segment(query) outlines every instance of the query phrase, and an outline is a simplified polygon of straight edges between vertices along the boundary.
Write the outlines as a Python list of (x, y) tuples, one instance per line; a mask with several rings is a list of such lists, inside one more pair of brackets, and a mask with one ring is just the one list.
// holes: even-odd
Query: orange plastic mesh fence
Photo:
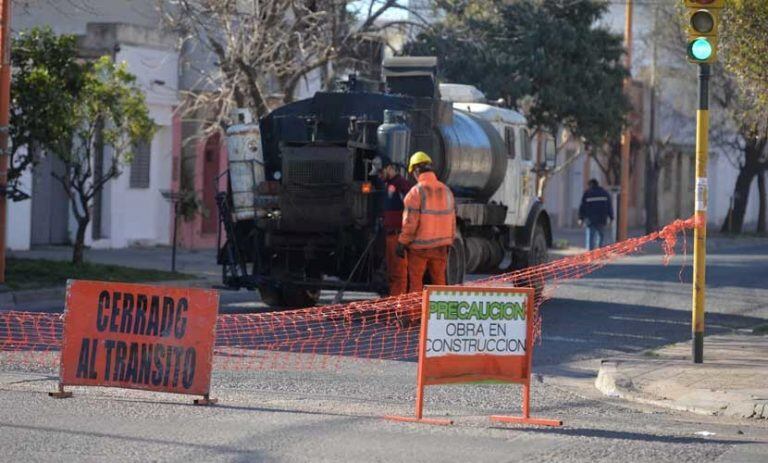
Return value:
[[(412, 293), (400, 296), (288, 311), (251, 314), (223, 314), (218, 316), (214, 367), (220, 369), (300, 369), (323, 368), (343, 358), (397, 360), (416, 360), (419, 325), (407, 322), (417, 320), (421, 309), (421, 294)], [(500, 286), (531, 286), (544, 289), (537, 292), (535, 303), (535, 336), (540, 339), (542, 325), (539, 308), (561, 281), (583, 277), (621, 257), (635, 253), (649, 243), (660, 239), (666, 264), (673, 255), (678, 234), (695, 226), (694, 218), (674, 221), (659, 231), (637, 238), (633, 238), (601, 248), (510, 273), (495, 275), (467, 283), (467, 285)], [(56, 367), (62, 334), (63, 316), (59, 314), (8, 311), (0, 313), (0, 366)]]

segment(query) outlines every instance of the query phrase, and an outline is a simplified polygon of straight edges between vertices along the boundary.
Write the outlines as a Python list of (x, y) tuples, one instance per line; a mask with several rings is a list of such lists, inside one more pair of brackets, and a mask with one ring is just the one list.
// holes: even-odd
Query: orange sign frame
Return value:
[(64, 386), (95, 386), (124, 388), (204, 396), (203, 400), (196, 400), (197, 405), (214, 403), (209, 394), (219, 297), (215, 290), (94, 281), (69, 280), (67, 287), (62, 347), (61, 351), (59, 392), (51, 393), (53, 397), (70, 397), (71, 393), (64, 391)]
[[(535, 418), (530, 416), (530, 384), (533, 349), (533, 300), (536, 291), (532, 288), (426, 286), (423, 294), (415, 411), (415, 416), (385, 416), (390, 420), (442, 425), (453, 425), (453, 420), (425, 418), (423, 412), (424, 388), (428, 385), (474, 382), (491, 380), (522, 384), (523, 388), (522, 405), (522, 417), (496, 415), (489, 417), (492, 421), (553, 426), (561, 426), (563, 421), (554, 419)], [(430, 295), (440, 291), (467, 293), (484, 293), (525, 295), (525, 351), (523, 355), (500, 355), (486, 354), (464, 355), (450, 355), (431, 358), (427, 356), (427, 339), (430, 315)]]

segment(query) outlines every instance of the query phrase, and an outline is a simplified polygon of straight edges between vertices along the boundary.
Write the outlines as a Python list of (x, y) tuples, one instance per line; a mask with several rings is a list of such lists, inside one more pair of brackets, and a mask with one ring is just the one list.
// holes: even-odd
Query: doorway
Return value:
[(64, 166), (62, 161), (56, 157), (42, 155), (33, 172), (32, 216), (31, 245), (69, 244), (68, 227), (69, 204), (68, 198), (61, 183), (52, 176), (55, 174), (64, 175)]
[(218, 228), (218, 221), (217, 208), (215, 200), (215, 196), (217, 192), (217, 178), (219, 174), (219, 170), (221, 139), (219, 134), (214, 134), (207, 139), (203, 154), (203, 179), (202, 198), (204, 206), (207, 211), (207, 216), (203, 216), (201, 233), (206, 234), (216, 233)]

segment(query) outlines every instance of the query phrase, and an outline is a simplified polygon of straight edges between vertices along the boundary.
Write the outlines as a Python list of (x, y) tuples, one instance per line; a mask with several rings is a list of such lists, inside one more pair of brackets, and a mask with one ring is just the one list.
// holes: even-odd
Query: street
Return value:
[[(0, 376), (3, 433), (0, 442), (9, 461), (100, 460), (116, 455), (123, 461), (436, 461), (440, 460), (517, 461), (764, 461), (768, 452), (768, 425), (766, 421), (704, 416), (623, 401), (602, 395), (593, 386), (600, 359), (619, 354), (647, 352), (690, 337), (690, 256), (677, 256), (665, 268), (658, 253), (649, 252), (620, 260), (586, 278), (563, 282), (543, 308), (543, 343), (535, 349), (532, 415), (564, 420), (564, 427), (554, 429), (491, 424), (487, 415), (519, 413), (520, 388), (513, 385), (457, 385), (426, 388), (426, 416), (450, 416), (456, 423), (449, 427), (396, 423), (380, 419), (385, 414), (412, 414), (416, 363), (346, 359), (327, 369), (299, 370), (214, 371), (212, 392), (221, 402), (213, 407), (193, 407), (187, 397), (116, 389), (74, 388), (75, 398), (57, 401), (46, 396), (56, 385), (55, 373), (22, 366), (6, 367)], [(768, 290), (765, 273), (768, 249), (763, 242), (739, 241), (711, 250), (708, 269), (707, 334), (744, 330), (766, 322), (768, 315)], [(239, 293), (222, 293), (222, 311), (252, 309)]]
[(768, 57), (768, 0), (532, 0), (168, 1), (0, 1), (0, 391), (0, 462), (439, 462), (617, 462), (768, 463), (768, 75), (761, 60)]

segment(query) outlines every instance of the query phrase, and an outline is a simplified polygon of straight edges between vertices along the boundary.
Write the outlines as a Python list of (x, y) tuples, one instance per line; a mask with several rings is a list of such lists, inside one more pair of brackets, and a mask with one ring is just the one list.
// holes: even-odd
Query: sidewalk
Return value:
[(691, 342), (670, 345), (644, 354), (602, 360), (595, 385), (603, 394), (631, 401), (702, 414), (760, 419), (768, 419), (768, 336), (741, 333), (705, 337), (704, 345), (704, 364), (693, 364), (691, 358)]
[[(768, 244), (768, 236), (758, 236), (749, 234), (737, 235), (724, 235), (712, 229), (708, 229), (707, 238), (707, 250), (712, 251), (724, 249), (735, 248), (757, 244)], [(553, 244), (556, 248), (561, 245), (565, 246), (558, 249), (552, 249), (553, 255), (570, 255), (574, 253), (585, 251), (585, 232), (583, 228), (555, 228), (553, 231)], [(632, 228), (628, 230), (628, 236), (632, 238), (646, 235), (644, 228)], [(691, 229), (686, 232), (686, 241), (690, 252), (692, 252), (693, 232)], [(606, 245), (615, 242), (606, 229)], [(681, 236), (677, 246), (681, 246), (683, 241)], [(651, 248), (652, 252), (657, 252), (659, 247)]]
[[(131, 247), (121, 249), (86, 249), (84, 258), (87, 262), (138, 268), (171, 271), (171, 247)], [(198, 250), (177, 249), (176, 264), (176, 271), (192, 275), (198, 279), (177, 281), (171, 280), (154, 282), (151, 284), (171, 286), (204, 287), (208, 288), (221, 283), (221, 267), (216, 264), (216, 254), (214, 249)], [(0, 290), (0, 308), (34, 310), (39, 307), (46, 307), (64, 300), (65, 286), (18, 291)], [(67, 261), (71, 259), (72, 248), (68, 246), (45, 246), (26, 251), (10, 251), (7, 256), (24, 259), (39, 259), (59, 261)]]
[[(151, 269), (170, 271), (172, 250), (166, 246), (159, 246), (155, 247), (132, 247), (117, 249), (85, 249), (85, 260), (88, 262), (138, 268)], [(203, 278), (214, 280), (221, 280), (221, 269), (216, 262), (216, 251), (212, 249), (199, 250), (177, 249), (176, 264), (176, 271), (190, 274)], [(8, 256), (25, 259), (71, 260), (72, 248), (68, 246), (44, 246), (34, 248), (28, 251), (9, 251)]]

